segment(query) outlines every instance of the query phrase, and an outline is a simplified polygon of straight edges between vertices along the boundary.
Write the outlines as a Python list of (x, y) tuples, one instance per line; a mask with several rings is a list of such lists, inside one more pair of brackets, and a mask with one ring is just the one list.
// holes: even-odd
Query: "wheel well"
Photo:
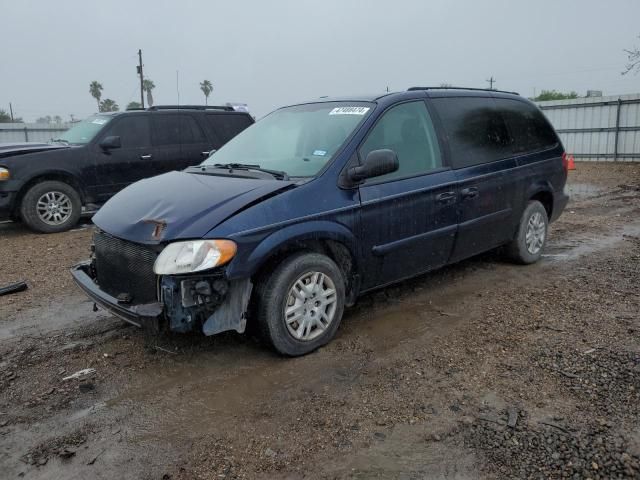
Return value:
[(272, 253), (253, 276), (253, 281), (254, 285), (268, 274), (271, 273), (282, 260), (293, 253), (306, 251), (312, 253), (318, 253), (327, 256), (332, 259), (341, 270), (344, 276), (347, 296), (348, 298), (354, 285), (354, 277), (356, 273), (356, 267), (353, 256), (348, 248), (342, 243), (338, 241), (327, 239), (309, 239), (288, 243)]
[(67, 184), (73, 187), (77, 191), (80, 196), (82, 204), (84, 204), (85, 195), (81, 186), (77, 179), (72, 175), (64, 173), (52, 172), (35, 177), (26, 182), (19, 191), (14, 204), (14, 215), (19, 215), (19, 207), (24, 196), (29, 189), (35, 185), (44, 181), (59, 181)]
[(551, 219), (553, 211), (553, 196), (551, 192), (545, 191), (541, 191), (532, 196), (529, 200), (536, 200), (540, 202), (544, 207), (547, 213), (548, 218)]

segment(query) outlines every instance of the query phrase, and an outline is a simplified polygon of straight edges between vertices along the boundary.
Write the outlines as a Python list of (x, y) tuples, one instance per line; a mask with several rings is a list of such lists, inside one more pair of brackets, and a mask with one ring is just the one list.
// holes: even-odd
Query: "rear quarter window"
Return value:
[(221, 142), (219, 146), (227, 142), (239, 133), (248, 127), (253, 123), (251, 118), (243, 114), (207, 114), (206, 117), (208, 123), (217, 139)]
[(451, 153), (452, 168), (462, 168), (490, 162), (508, 157), (512, 154), (510, 136), (503, 118), (498, 111), (491, 97), (450, 97), (431, 99), (441, 120), (448, 139)]
[(533, 105), (522, 101), (506, 99), (495, 99), (496, 105), (501, 114), (505, 120), (513, 138), (513, 149), (515, 153), (528, 153), (554, 147), (558, 142), (556, 135), (549, 123), (540, 110)]

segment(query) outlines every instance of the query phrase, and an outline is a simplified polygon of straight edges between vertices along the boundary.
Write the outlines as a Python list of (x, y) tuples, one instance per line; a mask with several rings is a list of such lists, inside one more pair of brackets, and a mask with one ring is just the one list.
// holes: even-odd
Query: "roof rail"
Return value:
[(501, 90), (480, 88), (466, 87), (411, 87), (406, 91), (429, 90), (461, 90), (482, 91), (493, 92), (506, 93), (510, 94), (519, 95), (518, 92), (507, 91)]
[(147, 109), (140, 107), (129, 107), (124, 111), (143, 111)]
[(235, 111), (232, 106), (219, 106), (197, 105), (155, 105), (147, 108), (148, 111), (164, 110), (189, 109), (194, 110), (212, 110)]

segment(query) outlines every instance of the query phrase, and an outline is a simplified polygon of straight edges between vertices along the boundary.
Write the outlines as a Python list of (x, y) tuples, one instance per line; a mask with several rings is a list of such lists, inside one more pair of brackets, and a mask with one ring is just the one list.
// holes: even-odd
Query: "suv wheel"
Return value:
[(522, 264), (529, 264), (537, 262), (541, 256), (543, 250), (546, 243), (548, 230), (548, 218), (547, 213), (543, 205), (538, 201), (530, 201), (522, 215), (516, 236), (507, 247), (507, 254), (515, 261)]
[(263, 337), (281, 354), (292, 356), (304, 355), (329, 342), (333, 337), (340, 323), (344, 309), (345, 289), (342, 272), (332, 260), (323, 255), (312, 253), (300, 253), (285, 259), (259, 286), (257, 292), (257, 302), (258, 324)]
[(33, 230), (44, 233), (62, 232), (71, 228), (78, 222), (81, 214), (81, 200), (77, 191), (68, 184), (58, 181), (45, 181), (35, 185), (28, 190), (21, 202), (20, 213), (22, 220)]

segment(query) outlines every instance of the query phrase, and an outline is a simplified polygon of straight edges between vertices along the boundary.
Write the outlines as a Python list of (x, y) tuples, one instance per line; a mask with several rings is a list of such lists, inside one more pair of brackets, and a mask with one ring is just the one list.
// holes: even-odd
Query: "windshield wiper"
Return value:
[(213, 167), (227, 169), (231, 170), (235, 169), (242, 170), (254, 170), (267, 173), (272, 175), (276, 178), (278, 178), (284, 181), (288, 181), (290, 176), (284, 171), (273, 170), (259, 167), (260, 165), (253, 164), (231, 163), (225, 164), (214, 164)]
[(70, 143), (69, 141), (64, 139), (59, 138), (57, 139), (53, 139), (50, 141), (57, 143), (63, 143), (69, 145)]

